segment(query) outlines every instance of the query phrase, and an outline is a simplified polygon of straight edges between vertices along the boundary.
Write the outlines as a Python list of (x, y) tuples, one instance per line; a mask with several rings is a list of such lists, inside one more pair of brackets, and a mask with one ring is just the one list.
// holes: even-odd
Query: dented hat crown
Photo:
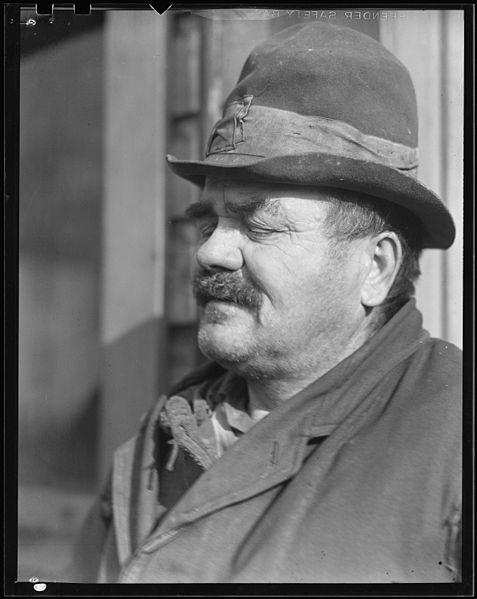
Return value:
[(322, 23), (310, 23), (290, 27), (274, 35), (254, 49), (243, 66), (238, 82), (225, 101), (223, 116), (212, 129), (203, 160), (180, 160), (168, 155), (169, 164), (175, 173), (201, 186), (208, 176), (322, 187), (334, 187), (361, 192), (402, 206), (415, 215), (421, 223), (424, 247), (448, 248), (454, 240), (455, 230), (452, 218), (441, 200), (416, 178), (418, 162), (417, 134), (418, 126), (415, 92), (407, 68), (378, 42), (366, 35), (349, 28)]

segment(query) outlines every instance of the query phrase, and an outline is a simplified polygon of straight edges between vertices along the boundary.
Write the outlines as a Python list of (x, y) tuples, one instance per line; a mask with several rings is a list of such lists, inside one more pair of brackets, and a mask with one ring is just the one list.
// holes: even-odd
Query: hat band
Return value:
[(415, 176), (418, 165), (418, 148), (414, 148), (382, 138), (364, 134), (353, 126), (345, 122), (324, 117), (303, 115), (295, 112), (257, 105), (251, 106), (253, 96), (249, 95), (228, 104), (223, 117), (213, 129), (207, 145), (206, 157), (217, 154), (238, 154), (265, 158), (314, 152), (328, 154), (378, 163), (403, 171), (407, 174)]

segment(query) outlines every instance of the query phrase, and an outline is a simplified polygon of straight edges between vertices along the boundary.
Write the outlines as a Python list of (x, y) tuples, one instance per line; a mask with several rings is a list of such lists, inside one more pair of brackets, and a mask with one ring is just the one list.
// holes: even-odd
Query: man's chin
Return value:
[(247, 360), (251, 350), (250, 345), (252, 337), (250, 329), (240, 325), (244, 323), (237, 322), (222, 312), (211, 314), (209, 311), (205, 316), (200, 319), (198, 335), (198, 344), (201, 351), (208, 358), (224, 365), (229, 364), (234, 364)]

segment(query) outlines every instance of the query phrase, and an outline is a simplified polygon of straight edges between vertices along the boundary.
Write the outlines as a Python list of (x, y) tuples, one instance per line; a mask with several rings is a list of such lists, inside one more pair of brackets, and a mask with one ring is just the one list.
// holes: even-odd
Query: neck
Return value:
[(247, 382), (250, 405), (251, 409), (262, 409), (271, 411), (281, 403), (289, 399), (320, 378), (362, 346), (374, 333), (375, 329), (367, 328), (352, 337), (347, 345), (334, 352), (330, 347), (324, 356), (322, 351), (320, 357), (316, 359), (317, 353), (313, 353), (309, 359), (293, 359), (291, 364), (287, 364), (288, 367), (278, 372), (274, 370), (273, 375), (260, 377), (247, 377), (246, 373), (241, 374)]
[(274, 380), (265, 382), (251, 381), (247, 383), (250, 411), (259, 409), (271, 411), (284, 401), (292, 397), (314, 381), (318, 377), (314, 376), (307, 379), (295, 380)]

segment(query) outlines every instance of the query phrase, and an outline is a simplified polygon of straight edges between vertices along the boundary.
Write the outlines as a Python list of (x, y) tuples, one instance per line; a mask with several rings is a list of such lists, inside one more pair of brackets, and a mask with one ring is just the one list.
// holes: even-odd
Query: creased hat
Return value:
[(324, 23), (307, 23), (282, 30), (255, 48), (245, 62), (237, 83), (225, 102), (223, 116), (212, 129), (204, 160), (179, 160), (170, 155), (166, 158), (175, 174), (202, 186), (206, 177), (228, 178), (354, 190), (400, 205), (414, 214), (422, 224), (424, 247), (447, 249), (455, 238), (455, 227), (450, 213), (435, 193), (417, 180), (418, 155), (417, 140), (418, 124), (415, 92), (408, 72), (404, 65), (379, 43), (370, 37), (353, 29)]

